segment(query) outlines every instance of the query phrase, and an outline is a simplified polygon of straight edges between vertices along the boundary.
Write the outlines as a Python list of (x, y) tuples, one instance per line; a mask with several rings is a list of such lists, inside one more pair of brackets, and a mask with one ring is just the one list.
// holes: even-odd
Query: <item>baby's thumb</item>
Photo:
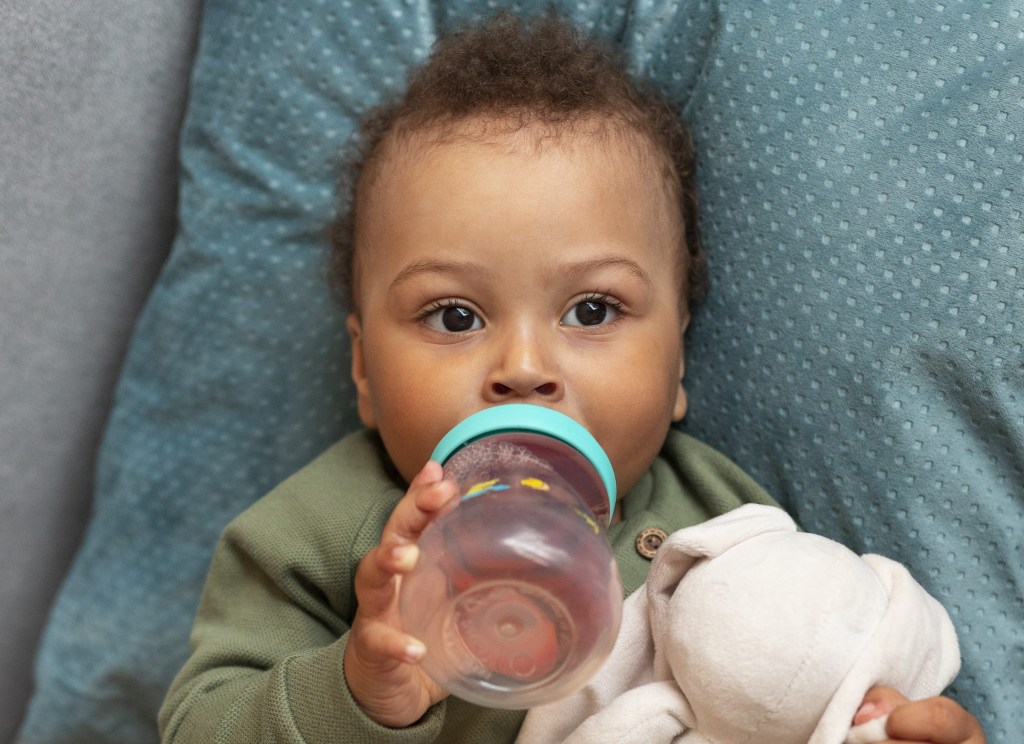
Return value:
[(893, 688), (881, 686), (877, 686), (869, 689), (855, 715), (852, 724), (859, 725), (889, 714), (899, 706), (908, 702), (907, 698)]

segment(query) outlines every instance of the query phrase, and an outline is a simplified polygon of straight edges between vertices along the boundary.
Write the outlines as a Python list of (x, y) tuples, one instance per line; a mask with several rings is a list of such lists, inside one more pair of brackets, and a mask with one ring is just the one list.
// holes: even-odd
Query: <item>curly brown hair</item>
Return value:
[(412, 75), (404, 95), (395, 103), (372, 110), (361, 123), (350, 166), (342, 170), (343, 209), (330, 228), (329, 284), (341, 303), (351, 309), (355, 303), (354, 280), (358, 213), (363, 193), (379, 169), (390, 145), (411, 135), (429, 133), (434, 143), (469, 136), (465, 124), (481, 124), (482, 129), (510, 134), (535, 126), (553, 136), (594, 133), (616, 126), (636, 135), (662, 170), (663, 179), (678, 207), (682, 226), (678, 266), (681, 282), (681, 311), (691, 308), (707, 293), (707, 270), (698, 227), (698, 195), (694, 184), (695, 158), (691, 136), (673, 106), (652, 86), (632, 79), (620, 54), (597, 40), (583, 37), (573, 26), (550, 12), (526, 21), (503, 11), (486, 22), (438, 39), (427, 62)]

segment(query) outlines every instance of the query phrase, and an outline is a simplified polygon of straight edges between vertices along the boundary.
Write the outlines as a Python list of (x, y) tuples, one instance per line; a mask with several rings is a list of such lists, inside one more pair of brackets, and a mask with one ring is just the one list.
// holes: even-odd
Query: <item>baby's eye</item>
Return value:
[(618, 306), (607, 299), (597, 298), (589, 298), (575, 304), (561, 319), (561, 324), (571, 326), (599, 326), (615, 320), (619, 314)]
[(424, 317), (424, 323), (430, 328), (436, 331), (448, 333), (460, 333), (475, 330), (482, 328), (482, 323), (477, 315), (471, 310), (461, 305), (453, 304), (447, 304), (436, 307)]

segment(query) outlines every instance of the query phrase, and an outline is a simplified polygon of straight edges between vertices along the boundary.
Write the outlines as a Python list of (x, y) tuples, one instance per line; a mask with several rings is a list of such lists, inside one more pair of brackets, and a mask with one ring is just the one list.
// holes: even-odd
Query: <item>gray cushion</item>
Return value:
[(198, 25), (198, 0), (172, 3), (138, 0), (130, 4), (101, 0), (97, 2), (3, 2), (0, 15), (0, 375), (0, 627), (0, 741), (11, 742), (31, 692), (31, 661), (49, 608), (85, 527), (91, 501), (95, 454), (132, 324), (172, 240), (175, 218), (177, 136)]

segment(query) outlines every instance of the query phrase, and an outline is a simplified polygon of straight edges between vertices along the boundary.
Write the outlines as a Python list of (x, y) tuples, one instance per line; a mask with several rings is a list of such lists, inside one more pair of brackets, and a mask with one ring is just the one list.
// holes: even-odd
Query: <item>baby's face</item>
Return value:
[(534, 403), (561, 411), (584, 425), (604, 447), (615, 469), (620, 494), (631, 488), (657, 455), (671, 421), (681, 419), (685, 411), (679, 272), (677, 266), (679, 219), (656, 166), (616, 139), (580, 136), (535, 148), (531, 137), (525, 146), (513, 146), (510, 140), (480, 142), (463, 139), (388, 156), (358, 214), (356, 288), (359, 310), (348, 319), (353, 342), (353, 372), (362, 422), (378, 430), (398, 470), (409, 481), (425, 463), (440, 438), (461, 419), (483, 408), (511, 402)]

